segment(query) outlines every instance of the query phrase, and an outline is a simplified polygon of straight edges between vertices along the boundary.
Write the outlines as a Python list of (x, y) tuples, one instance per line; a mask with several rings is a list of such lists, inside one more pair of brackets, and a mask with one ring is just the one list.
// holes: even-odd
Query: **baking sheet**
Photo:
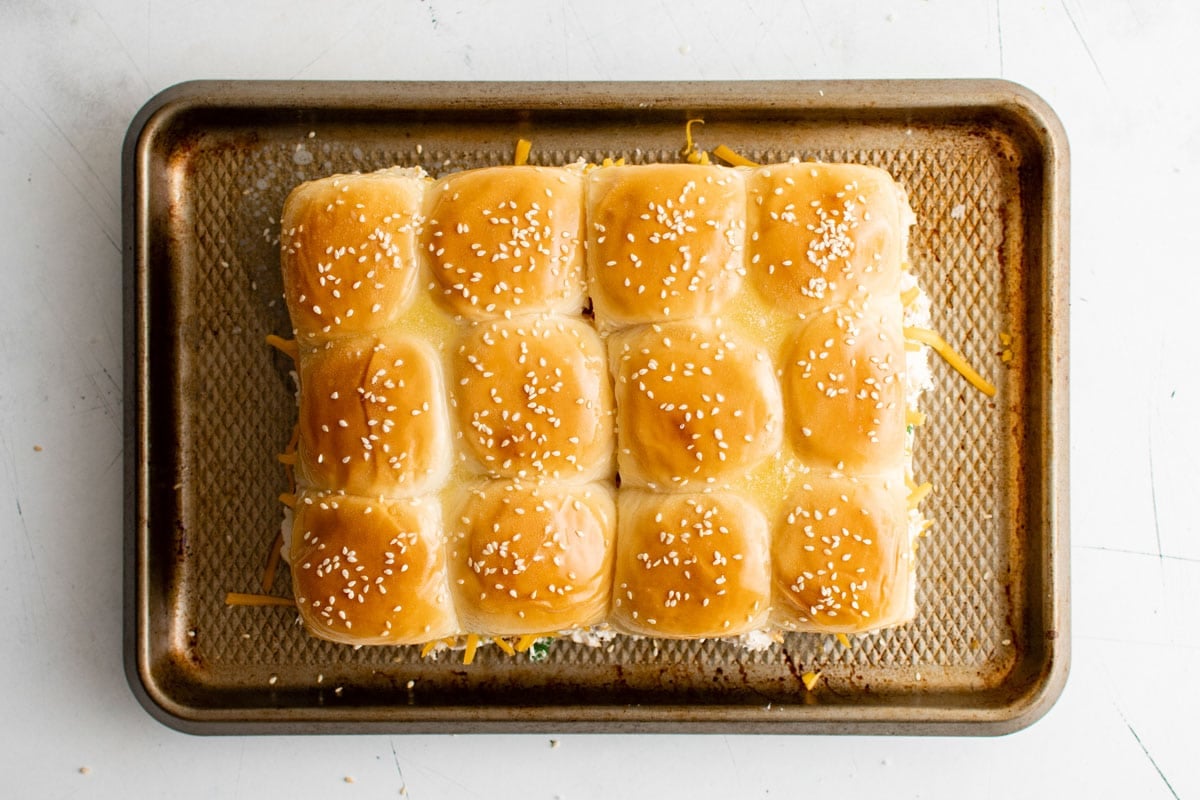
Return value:
[[(131, 126), (125, 149), (127, 408), (126, 666), (131, 685), (151, 713), (173, 727), (200, 733), (387, 731), (630, 731), (1002, 733), (1024, 726), (1043, 714), (1061, 691), (1068, 664), (1066, 445), (1067, 155), (1065, 137), (1051, 111), (1024, 89), (1001, 81), (607, 84), (190, 83), (150, 100)], [(679, 160), (684, 121), (703, 117), (696, 131), (702, 148), (724, 143), (758, 162), (811, 158), (882, 165), (906, 185), (918, 217), (909, 257), (933, 300), (935, 327), (999, 386), (991, 401), (939, 362), (915, 456), (916, 474), (937, 487), (923, 507), (935, 526), (919, 548), (917, 620), (897, 629), (856, 637), (848, 650), (828, 636), (795, 633), (765, 652), (747, 653), (723, 643), (623, 639), (599, 649), (557, 641), (543, 663), (483, 648), (469, 668), (455, 658), (419, 659), (417, 648), (347, 648), (306, 637), (290, 608), (226, 608), (227, 591), (258, 591), (270, 542), (278, 530), (285, 477), (276, 460), (296, 417), (286, 361), (263, 344), (265, 334), (290, 332), (278, 272), (278, 216), (287, 193), (301, 181), (337, 172), (419, 164), (433, 174), (509, 162), (518, 136), (533, 140), (533, 164), (622, 157), (633, 163)], [(286, 570), (280, 570), (271, 593), (290, 594)], [(807, 670), (822, 675), (812, 692), (799, 679)]]

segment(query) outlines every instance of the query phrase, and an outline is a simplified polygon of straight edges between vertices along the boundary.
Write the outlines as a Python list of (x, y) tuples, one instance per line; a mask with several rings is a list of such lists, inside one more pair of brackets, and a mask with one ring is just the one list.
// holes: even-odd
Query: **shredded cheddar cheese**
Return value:
[(996, 393), (996, 388), (971, 367), (964, 358), (958, 353), (937, 333), (929, 329), (914, 327), (904, 327), (904, 334), (906, 339), (930, 346), (941, 357), (973, 385), (989, 397), (994, 397)]
[(538, 640), (543, 639), (554, 638), (557, 634), (554, 632), (546, 632), (548, 633), (530, 634), (522, 635), (517, 641), (514, 647), (516, 653), (523, 653), (529, 651)]
[(906, 425), (920, 426), (924, 424), (927, 418), (923, 412), (910, 408), (906, 410)]
[(849, 638), (845, 633), (837, 633), (836, 637), (838, 641), (844, 648), (849, 649), (851, 648), (851, 644)]
[(697, 123), (704, 124), (704, 120), (698, 118), (688, 119), (685, 125), (685, 147), (682, 153), (689, 163), (702, 163), (700, 160), (700, 155), (695, 146), (692, 131), (692, 126)]
[(820, 676), (820, 672), (807, 671), (801, 675), (801, 680), (807, 691), (812, 691), (816, 685)]
[(297, 341), (293, 339), (284, 339), (274, 334), (270, 334), (265, 337), (267, 344), (273, 347), (285, 355), (289, 356), (294, 361), (298, 361), (299, 351), (299, 346)]
[(903, 306), (907, 308), (919, 297), (921, 289), (917, 286), (914, 286), (901, 293), (901, 301)]
[(295, 508), (298, 501), (296, 495), (292, 493), (281, 493), (278, 497), (279, 501), (290, 508)]
[(270, 606), (295, 607), (294, 599), (263, 594), (227, 592), (225, 602), (227, 606)]
[(479, 635), (471, 633), (467, 635), (463, 661), (463, 665), (469, 665), (473, 663), (479, 643)]
[(527, 165), (532, 145), (532, 141), (521, 138), (517, 141), (514, 158), (514, 165), (518, 166)]
[(269, 591), (274, 582), (281, 556), (283, 541), (282, 532), (277, 532), (270, 549), (265, 567), (262, 581), (262, 585), (264, 592)]
[(492, 641), (501, 650), (509, 656), (513, 656), (516, 652), (512, 645), (508, 641), (501, 637), (494, 637)]
[(278, 460), (283, 464), (289, 487), (289, 493), (295, 494), (297, 486), (294, 467), (298, 460), (297, 450), (298, 446), (300, 429), (298, 424), (294, 425), (292, 433), (286, 446), (283, 453), (278, 455)]
[(759, 166), (758, 162), (753, 161), (742, 156), (724, 144), (720, 144), (711, 153), (718, 158), (733, 166), (752, 167)]
[(929, 493), (932, 489), (932, 483), (928, 482), (924, 482), (912, 490), (908, 498), (908, 505), (910, 509), (915, 508)]
[(433, 640), (424, 644), (420, 653), (420, 658), (425, 658), (436, 648), (439, 643), (439, 640)]

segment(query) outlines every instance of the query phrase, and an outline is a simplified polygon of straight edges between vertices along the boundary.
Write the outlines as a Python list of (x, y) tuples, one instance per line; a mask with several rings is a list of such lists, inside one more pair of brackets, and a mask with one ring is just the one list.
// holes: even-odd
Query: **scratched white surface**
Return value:
[[(1200, 797), (1200, 602), (1200, 539), (1195, 498), (1200, 491), (1200, 337), (1196, 336), (1200, 159), (1200, 5), (1193, 2), (1084, 2), (690, 3), (685, 2), (468, 4), (433, 2), (50, 2), (6, 0), (0, 8), (0, 600), (0, 794), (13, 797), (416, 797), (742, 797), (835, 794), (839, 797)], [(1073, 216), (1071, 297), (1073, 670), (1062, 700), (1040, 723), (1000, 740), (708, 736), (460, 736), (195, 738), (166, 729), (141, 711), (125, 684), (121, 663), (121, 375), (120, 144), (132, 115), (154, 92), (198, 77), (370, 79), (769, 79), (899, 77), (1003, 77), (1029, 85), (1056, 108), (1071, 138)]]

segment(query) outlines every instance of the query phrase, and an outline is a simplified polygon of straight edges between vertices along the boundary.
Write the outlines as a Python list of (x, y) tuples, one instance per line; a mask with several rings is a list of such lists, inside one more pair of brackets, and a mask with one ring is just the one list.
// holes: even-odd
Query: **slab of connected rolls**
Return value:
[(296, 500), (288, 551), (297, 606), (310, 632), (352, 644), (418, 644), (465, 634), (498, 639), (609, 626), (622, 633), (671, 638), (722, 638), (775, 629), (856, 632), (904, 622), (912, 615), (911, 441), (900, 281), (911, 211), (888, 173), (870, 167), (793, 162), (750, 169), (689, 164), (486, 168), (432, 180), (415, 168), (307, 182), (292, 193), (284, 210), (281, 242), (285, 293), (298, 341), (299, 423)]

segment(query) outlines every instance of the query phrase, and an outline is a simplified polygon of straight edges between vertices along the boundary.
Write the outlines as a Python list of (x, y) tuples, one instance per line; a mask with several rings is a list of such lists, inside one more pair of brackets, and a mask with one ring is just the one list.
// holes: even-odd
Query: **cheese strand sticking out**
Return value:
[(691, 130), (693, 123), (705, 124), (703, 119), (696, 118), (688, 120), (685, 126), (685, 135), (686, 145), (682, 155), (686, 158), (687, 162), (694, 164), (707, 165), (711, 163), (707, 152), (700, 150), (695, 147)]
[(267, 344), (273, 347), (285, 355), (289, 356), (294, 361), (298, 361), (299, 356), (298, 351), (298, 342), (294, 339), (286, 339), (274, 334), (269, 334), (265, 338)]
[(906, 338), (929, 346), (974, 386), (989, 397), (994, 397), (996, 393), (996, 388), (971, 367), (964, 358), (958, 353), (937, 333), (929, 329), (914, 327), (904, 327), (904, 334)]
[(916, 508), (919, 504), (929, 493), (932, 489), (932, 483), (928, 482), (924, 482), (913, 489), (908, 498), (908, 505), (910, 509)]
[(479, 636), (475, 634), (468, 634), (466, 638), (466, 643), (464, 655), (462, 663), (469, 666), (473, 661), (479, 644)]
[(518, 140), (515, 150), (514, 161), (514, 165), (521, 166), (528, 164), (528, 160), (531, 150), (532, 142), (523, 138)]
[(758, 162), (753, 161), (744, 157), (737, 153), (727, 146), (722, 144), (717, 146), (713, 151), (713, 155), (729, 164), (733, 166), (752, 167), (759, 166)]
[(225, 599), (226, 606), (268, 606), (295, 607), (295, 600), (291, 598), (280, 597), (271, 595), (246, 593), (228, 592)]
[(283, 541), (282, 532), (277, 532), (270, 549), (263, 575), (262, 585), (264, 592), (269, 591), (274, 582), (275, 577), (281, 557)]

